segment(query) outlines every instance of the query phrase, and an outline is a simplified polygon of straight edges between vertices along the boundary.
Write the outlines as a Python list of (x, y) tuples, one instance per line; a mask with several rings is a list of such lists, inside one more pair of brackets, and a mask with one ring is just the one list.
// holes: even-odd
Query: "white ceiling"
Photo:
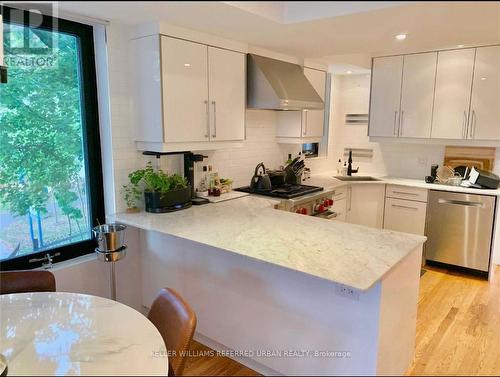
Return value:
[[(323, 2), (316, 1), (304, 2), (113, 2), (106, 1), (94, 2), (68, 2), (58, 2), (61, 13), (65, 12), (132, 24), (154, 21), (162, 21), (231, 39), (241, 41), (270, 50), (303, 58), (314, 58), (327, 57), (331, 61), (339, 60), (338, 55), (357, 58), (406, 52), (413, 52), (455, 47), (460, 44), (468, 45), (500, 43), (500, 1), (490, 2)], [(394, 36), (400, 33), (409, 33), (405, 41), (395, 41)], [(351, 61), (346, 60), (338, 63), (350, 65)]]

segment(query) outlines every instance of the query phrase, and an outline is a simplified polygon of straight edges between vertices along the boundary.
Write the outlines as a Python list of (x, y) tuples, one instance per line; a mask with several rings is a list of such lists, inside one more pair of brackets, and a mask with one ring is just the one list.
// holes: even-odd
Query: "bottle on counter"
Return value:
[(344, 166), (343, 164), (341, 175), (343, 176), (347, 176), (347, 164), (348, 163), (344, 162)]
[(341, 159), (339, 159), (337, 165), (337, 171), (336, 169), (337, 175), (342, 175), (342, 163)]
[(208, 191), (208, 174), (207, 176), (208, 171), (208, 167), (206, 165), (202, 167), (203, 174), (200, 182), (200, 186), (198, 191), (203, 193)]
[(292, 158), (292, 154), (288, 154), (288, 159), (285, 163), (285, 165), (287, 165), (291, 164), (292, 160), (293, 162)]

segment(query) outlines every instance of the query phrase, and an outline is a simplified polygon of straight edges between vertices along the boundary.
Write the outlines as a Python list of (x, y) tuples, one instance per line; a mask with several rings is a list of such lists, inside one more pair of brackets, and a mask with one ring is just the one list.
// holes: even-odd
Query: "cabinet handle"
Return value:
[(462, 133), (462, 138), (465, 139), (467, 138), (467, 112), (468, 111), (464, 110), (463, 115)]
[(395, 194), (411, 195), (412, 196), (419, 196), (419, 194), (415, 193), (408, 192), (396, 191), (391, 191)]
[(402, 136), (402, 133), (404, 121), (404, 116), (405, 112), (403, 109), (401, 112), (400, 120), (399, 124), (400, 123), (398, 132), (398, 136)]
[(213, 138), (216, 138), (217, 134), (217, 130), (216, 125), (217, 127), (216, 120), (216, 101), (212, 101), (212, 103), (214, 110), (214, 133), (212, 135)]
[(407, 206), (399, 205), (392, 204), (392, 207), (401, 208), (405, 209), (418, 210), (418, 208), (412, 207)]
[(472, 110), (471, 123), (471, 130), (470, 135), (471, 139), (473, 139), (475, 138), (476, 124), (476, 115), (475, 110)]
[(308, 117), (308, 111), (306, 110), (304, 110), (305, 115), (304, 128), (304, 136), (308, 135), (307, 134)]
[(485, 206), (485, 204), (481, 202), (470, 202), (458, 200), (452, 200), (442, 199), (438, 199), (438, 203), (441, 204), (449, 204), (456, 205), (473, 207), (477, 207), (484, 208)]
[(349, 187), (349, 205), (348, 212), (350, 212), (352, 207), (352, 187)]
[(206, 131), (205, 138), (209, 138), (210, 130), (210, 121), (209, 106), (209, 102), (210, 101), (206, 100), (204, 102), (206, 106)]
[(394, 113), (394, 118), (393, 133), (394, 136), (398, 136), (397, 135), (396, 127), (397, 123), (396, 121), (398, 112), (397, 109)]

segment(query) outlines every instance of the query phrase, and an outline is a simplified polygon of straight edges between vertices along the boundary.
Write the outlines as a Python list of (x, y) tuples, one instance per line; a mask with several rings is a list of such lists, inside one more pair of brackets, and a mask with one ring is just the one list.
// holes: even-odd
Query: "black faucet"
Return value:
[(352, 150), (350, 150), (349, 153), (348, 161), (347, 174), (348, 176), (352, 176), (353, 173), (358, 173), (359, 170), (359, 166), (357, 169), (352, 169)]

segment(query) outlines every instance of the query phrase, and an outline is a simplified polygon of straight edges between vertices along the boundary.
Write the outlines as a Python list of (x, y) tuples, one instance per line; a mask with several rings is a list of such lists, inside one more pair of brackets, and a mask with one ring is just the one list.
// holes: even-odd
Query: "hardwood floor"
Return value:
[(408, 375), (500, 375), (500, 267), (497, 266), (492, 279), (488, 282), (484, 280), (436, 269), (428, 269), (421, 279), (417, 320), (417, 328), (415, 358), (409, 369)]
[(191, 376), (261, 376), (258, 373), (250, 369), (227, 357), (213, 356), (205, 356), (203, 355), (212, 352), (210, 348), (200, 343), (193, 341), (190, 348), (190, 354), (193, 354), (188, 359), (185, 366), (184, 375)]
[[(408, 371), (408, 375), (500, 375), (500, 267), (497, 266), (492, 279), (488, 282), (484, 280), (435, 268), (426, 268), (427, 272), (421, 277), (418, 309), (415, 358)], [(190, 357), (185, 368), (185, 375), (227, 376), (258, 375), (257, 373), (228, 358), (205, 356), (201, 355)], [(211, 351), (208, 347), (195, 342), (190, 349), (196, 354)]]

